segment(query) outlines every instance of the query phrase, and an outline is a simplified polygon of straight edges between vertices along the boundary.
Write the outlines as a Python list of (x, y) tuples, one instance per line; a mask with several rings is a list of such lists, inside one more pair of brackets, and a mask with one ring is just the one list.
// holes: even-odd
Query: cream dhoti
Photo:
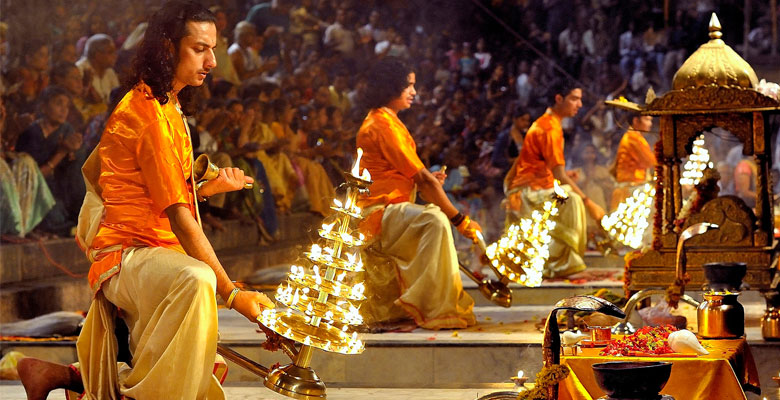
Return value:
[[(545, 264), (543, 273), (545, 277), (551, 278), (564, 276), (579, 272), (586, 268), (583, 258), (586, 247), (586, 219), (585, 208), (582, 200), (567, 184), (560, 187), (567, 192), (569, 197), (563, 204), (558, 203), (558, 215), (554, 216), (555, 228), (549, 233), (552, 239), (548, 247), (550, 256)], [(520, 211), (507, 213), (507, 225), (517, 222), (521, 218), (530, 218), (533, 211), (542, 209), (544, 202), (552, 200), (553, 189), (547, 189), (533, 190), (527, 187), (522, 189), (522, 205)]]
[[(437, 206), (429, 204), (425, 206), (405, 202), (388, 205), (383, 211), (381, 236), (372, 247), (376, 252), (369, 251), (366, 263), (366, 277), (370, 299), (364, 307), (370, 320), (384, 321), (411, 315), (417, 325), (427, 329), (464, 328), (477, 323), (473, 311), (474, 301), (463, 289), (449, 221)], [(382, 262), (383, 256), (393, 262)]]
[[(174, 250), (158, 247), (148, 248), (130, 248), (123, 251), (121, 271), (103, 284), (91, 306), (77, 345), (80, 368), (87, 398), (108, 399), (117, 398), (116, 393), (139, 400), (168, 398), (185, 399), (225, 399), (218, 379), (214, 376), (218, 325), (215, 293), (216, 279), (213, 271), (204, 263)], [(113, 330), (115, 310), (114, 306), (118, 307), (129, 329), (132, 367), (116, 363), (116, 341)]]

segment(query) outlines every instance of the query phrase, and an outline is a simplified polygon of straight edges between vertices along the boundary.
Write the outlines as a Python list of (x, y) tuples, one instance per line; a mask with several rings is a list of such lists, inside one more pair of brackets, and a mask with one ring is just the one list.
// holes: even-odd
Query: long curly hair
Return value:
[[(162, 104), (166, 104), (169, 100), (168, 95), (173, 89), (173, 85), (175, 70), (179, 57), (179, 47), (182, 39), (188, 34), (186, 26), (187, 22), (216, 22), (216, 16), (196, 1), (173, 0), (166, 3), (151, 17), (142, 43), (139, 47), (133, 62), (133, 69), (125, 84), (129, 89), (142, 81), (150, 87), (153, 95)], [(194, 97), (196, 88), (187, 86), (178, 93), (179, 100), (182, 104), (183, 108), (187, 109), (188, 104)]]
[(413, 71), (410, 65), (397, 58), (390, 57), (381, 60), (375, 64), (373, 68), (367, 73), (367, 87), (362, 97), (363, 105), (369, 109), (378, 108), (386, 105), (392, 100), (401, 95), (404, 90), (409, 84), (408, 77)]

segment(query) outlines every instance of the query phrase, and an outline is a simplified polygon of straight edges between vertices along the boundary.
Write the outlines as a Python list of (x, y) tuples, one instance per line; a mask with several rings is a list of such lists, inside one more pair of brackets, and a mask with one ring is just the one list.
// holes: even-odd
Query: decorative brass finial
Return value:
[(713, 13), (709, 25), (709, 35), (711, 39), (699, 47), (683, 64), (673, 78), (672, 89), (677, 90), (707, 86), (730, 86), (746, 88), (755, 88), (758, 83), (757, 77), (751, 66), (721, 39), (722, 35), (720, 23), (715, 13)]
[(713, 11), (709, 24), (709, 37), (714, 40), (722, 38), (721, 26), (716, 14)]

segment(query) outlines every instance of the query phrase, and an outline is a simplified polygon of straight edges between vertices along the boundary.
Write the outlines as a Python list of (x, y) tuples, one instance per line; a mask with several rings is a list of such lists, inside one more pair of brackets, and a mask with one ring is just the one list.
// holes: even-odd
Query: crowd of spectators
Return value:
[[(196, 152), (208, 154), (220, 166), (239, 166), (257, 178), (256, 188), (237, 195), (208, 200), (202, 209), (205, 222), (214, 229), (223, 229), (220, 219), (238, 217), (256, 222), (265, 241), (275, 241), (279, 215), (302, 211), (326, 215), (343, 171), (353, 163), (355, 135), (367, 111), (361, 104), (361, 93), (366, 84), (363, 74), (378, 58), (399, 57), (414, 65), (418, 95), (413, 107), (400, 115), (415, 139), (420, 157), (432, 171), (446, 165), (449, 177), (444, 188), (462, 211), (477, 218), (494, 238), (502, 228), (503, 179), (522, 145), (523, 133), (552, 101), (548, 90), (557, 79), (577, 80), (583, 89), (585, 106), (578, 116), (565, 121), (567, 168), (580, 168), (584, 187), (592, 183), (604, 189), (603, 208), (609, 204), (611, 177), (607, 171), (629, 117), (603, 106), (603, 100), (623, 96), (642, 103), (649, 87), (659, 94), (669, 89), (674, 71), (707, 37), (707, 24), (713, 10), (720, 15), (726, 41), (737, 49), (742, 41), (742, 1), (688, 0), (673, 1), (666, 21), (662, 1), (614, 0), (391, 0), (277, 0), (259, 3), (243, 0), (205, 0), (217, 17), (218, 45), (215, 51), (218, 65), (198, 92), (200, 106), (186, 111)], [(47, 210), (38, 227), (15, 228), (3, 222), (4, 240), (71, 234), (85, 189), (78, 168), (98, 143), (109, 112), (127, 89), (121, 83), (132, 63), (133, 53), (145, 34), (145, 20), (156, 5), (154, 1), (36, 0), (7, 0), (0, 18), (0, 88), (3, 94), (2, 167), (16, 166), (19, 152), (33, 157), (32, 173), (41, 174), (55, 201), (40, 193), (31, 202)], [(751, 53), (770, 53), (769, 10), (765, 2), (753, 2), (754, 28), (748, 36)], [(8, 192), (30, 190), (3, 185), (3, 204), (16, 201)]]

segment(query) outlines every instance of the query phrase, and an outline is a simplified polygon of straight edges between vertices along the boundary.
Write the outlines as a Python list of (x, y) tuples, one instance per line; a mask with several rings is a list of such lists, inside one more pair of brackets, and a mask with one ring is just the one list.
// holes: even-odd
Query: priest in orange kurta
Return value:
[[(225, 399), (220, 384), (213, 374), (216, 356), (217, 328), (216, 293), (225, 299), (227, 305), (254, 322), (264, 306), (273, 308), (273, 303), (261, 293), (238, 290), (224, 271), (199, 223), (196, 198), (237, 190), (253, 180), (235, 168), (222, 168), (217, 177), (194, 191), (192, 145), (178, 102), (187, 86), (199, 86), (215, 63), (216, 31), (213, 14), (197, 3), (172, 1), (164, 5), (150, 20), (147, 37), (139, 49), (135, 85), (123, 97), (109, 119), (99, 145), (83, 168), (89, 189), (80, 214), (78, 231), (79, 243), (93, 262), (87, 278), (95, 294), (77, 344), (78, 370), (32, 358), (19, 364), (20, 376), (30, 399), (45, 399), (54, 388), (64, 388), (90, 398), (183, 399)], [(118, 365), (113, 324), (117, 315), (128, 325), (131, 365)]]
[(636, 115), (632, 119), (631, 126), (622, 137), (618, 147), (614, 169), (614, 174), (618, 185), (611, 197), (611, 209), (616, 209), (620, 203), (630, 196), (634, 189), (650, 180), (650, 176), (647, 171), (655, 166), (657, 162), (655, 155), (643, 133), (649, 132), (652, 127), (652, 117)]
[[(373, 78), (367, 90), (367, 103), (372, 106), (358, 133), (356, 146), (364, 151), (360, 167), (369, 170), (373, 182), (370, 188), (370, 195), (362, 198), (360, 204), (366, 216), (362, 228), (375, 238), (372, 249), (392, 261), (388, 263), (367, 261), (367, 290), (369, 297), (361, 311), (366, 319), (376, 324), (410, 317), (416, 325), (428, 329), (463, 328), (477, 323), (473, 312), (473, 299), (463, 291), (450, 222), (465, 236), (474, 239), (479, 225), (457, 211), (447, 198), (441, 186), (445, 174), (429, 172), (417, 155), (414, 140), (398, 117), (398, 112), (411, 106), (415, 95), (415, 75), (403, 62), (390, 58), (379, 62), (371, 72)], [(417, 189), (429, 205), (414, 204)]]
[(560, 212), (555, 218), (556, 226), (550, 233), (552, 240), (548, 247), (550, 256), (545, 264), (543, 273), (544, 277), (560, 277), (569, 275), (585, 270), (585, 265), (582, 257), (586, 246), (586, 228), (585, 213), (586, 209), (598, 222), (605, 212), (581, 191), (565, 168), (563, 131), (561, 125), (561, 120), (566, 117), (573, 117), (582, 105), (581, 100), (581, 89), (569, 86), (560, 85), (555, 87), (554, 104), (540, 117), (530, 127), (524, 139), (524, 144), (519, 156), (506, 179), (509, 208), (507, 215), (507, 223), (514, 223), (520, 219), (529, 217), (534, 210), (541, 209), (542, 205), (551, 198), (555, 180), (561, 181), (563, 190), (568, 191), (569, 199), (563, 204), (558, 206)]

